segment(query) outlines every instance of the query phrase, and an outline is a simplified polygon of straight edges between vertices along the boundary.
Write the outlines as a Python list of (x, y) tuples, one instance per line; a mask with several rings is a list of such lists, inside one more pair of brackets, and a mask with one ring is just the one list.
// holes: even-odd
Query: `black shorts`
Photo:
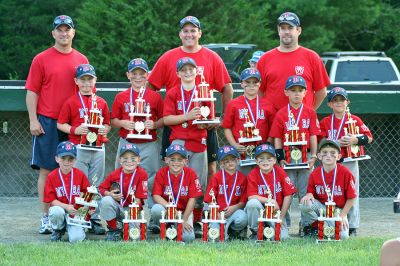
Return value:
[[(216, 158), (219, 146), (217, 136), (216, 129), (212, 129), (207, 131), (207, 153), (208, 163), (210, 163), (216, 161)], [(170, 143), (169, 138), (171, 133), (171, 129), (167, 126), (164, 126), (162, 138), (162, 143), (160, 155), (164, 159), (166, 155), (166, 150), (170, 145)]]

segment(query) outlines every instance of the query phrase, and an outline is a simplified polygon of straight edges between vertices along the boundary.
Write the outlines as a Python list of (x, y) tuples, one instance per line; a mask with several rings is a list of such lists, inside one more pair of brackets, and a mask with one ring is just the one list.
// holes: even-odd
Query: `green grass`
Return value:
[(300, 239), (292, 239), (280, 244), (267, 243), (258, 245), (245, 241), (236, 241), (219, 244), (205, 244), (198, 242), (188, 245), (181, 245), (176, 243), (155, 241), (137, 243), (129, 242), (107, 243), (103, 241), (87, 241), (79, 244), (59, 243), (34, 243), (0, 244), (0, 265), (67, 265), (71, 266), (82, 265), (112, 265), (116, 266), (125, 265), (226, 265), (254, 265), (258, 266), (265, 265), (378, 265), (380, 250), (383, 242), (389, 238), (354, 238), (338, 243), (328, 243), (316, 244), (312, 240)]

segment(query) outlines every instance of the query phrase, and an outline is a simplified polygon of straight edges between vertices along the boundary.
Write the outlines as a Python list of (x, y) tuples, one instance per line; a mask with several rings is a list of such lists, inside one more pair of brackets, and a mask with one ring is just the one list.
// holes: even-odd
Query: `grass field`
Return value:
[(182, 245), (177, 243), (156, 241), (137, 243), (128, 242), (108, 243), (102, 241), (88, 241), (73, 245), (66, 242), (58, 243), (40, 243), (0, 244), (0, 265), (67, 265), (71, 266), (80, 265), (180, 265), (233, 265), (304, 265), (378, 265), (380, 250), (383, 242), (389, 238), (374, 238), (354, 238), (338, 243), (329, 243), (317, 244), (309, 239), (292, 239), (280, 244), (265, 243), (261, 245), (243, 241), (235, 241), (219, 244), (205, 244), (198, 242), (188, 245)]

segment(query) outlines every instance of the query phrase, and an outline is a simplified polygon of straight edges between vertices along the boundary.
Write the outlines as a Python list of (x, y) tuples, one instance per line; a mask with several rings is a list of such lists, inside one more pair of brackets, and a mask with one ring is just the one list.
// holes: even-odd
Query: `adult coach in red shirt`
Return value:
[[(199, 43), (202, 33), (200, 21), (195, 17), (191, 16), (187, 16), (180, 21), (181, 31), (178, 33), (182, 43), (182, 46), (174, 48), (166, 52), (159, 58), (151, 72), (148, 79), (151, 88), (158, 90), (164, 87), (168, 90), (175, 87), (180, 86), (180, 80), (177, 75), (176, 64), (180, 58), (187, 57), (193, 58), (197, 65), (198, 73), (203, 73), (206, 82), (210, 84), (210, 88), (222, 93), (222, 114), (227, 104), (232, 98), (233, 90), (230, 77), (222, 59), (214, 52), (207, 48), (201, 46)], [(216, 156), (218, 149), (218, 145), (215, 128), (208, 129), (207, 149), (208, 159), (208, 179), (216, 173)], [(163, 148), (162, 153), (170, 144), (165, 142), (165, 133), (163, 139)], [(200, 84), (200, 74), (196, 79), (196, 84)]]
[(43, 202), (44, 185), (49, 172), (57, 167), (55, 159), (55, 154), (58, 143), (63, 140), (67, 140), (67, 136), (57, 130), (57, 119), (62, 105), (76, 90), (74, 79), (76, 69), (78, 65), (88, 63), (87, 58), (76, 50), (72, 48), (72, 43), (75, 33), (74, 24), (71, 18), (65, 15), (61, 15), (54, 18), (53, 25), (52, 35), (55, 41), (54, 46), (49, 48), (35, 56), (32, 62), (25, 86), (27, 91), (26, 98), (26, 103), (30, 121), (30, 131), (33, 137), (32, 143), (33, 144), (31, 166), (34, 169), (39, 169), (38, 188), (38, 193), (39, 199), (43, 213), (39, 233), (50, 233), (52, 230), (47, 216), (49, 205)]
[(261, 79), (260, 94), (263, 95), (274, 108), (277, 111), (288, 104), (288, 98), (284, 95), (285, 83), (289, 76), (296, 75), (301, 76), (305, 79), (307, 86), (307, 92), (303, 103), (317, 110), (326, 96), (326, 87), (330, 85), (330, 81), (322, 61), (317, 53), (299, 45), (298, 39), (302, 31), (300, 24), (300, 20), (295, 13), (285, 12), (278, 19), (278, 32), (280, 39), (280, 45), (264, 54), (257, 63), (257, 68), (261, 75)]

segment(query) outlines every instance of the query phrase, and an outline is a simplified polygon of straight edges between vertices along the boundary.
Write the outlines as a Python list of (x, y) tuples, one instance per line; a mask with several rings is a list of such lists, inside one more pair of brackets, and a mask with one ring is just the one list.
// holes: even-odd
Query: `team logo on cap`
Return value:
[(72, 147), (71, 143), (66, 143), (65, 145), (65, 149), (68, 151), (73, 149), (73, 145)]
[(124, 148), (129, 149), (133, 148), (133, 145), (131, 144), (126, 144), (126, 147)]
[(304, 66), (295, 66), (295, 71), (296, 75), (303, 75), (304, 71)]
[(181, 150), (181, 149), (180, 145), (174, 145), (173, 148), (173, 150), (177, 151), (180, 150)]
[(223, 152), (226, 153), (230, 152), (232, 150), (231, 147), (224, 147)]
[(142, 60), (140, 59), (135, 59), (134, 62), (135, 65), (141, 64), (142, 62)]
[(265, 144), (262, 144), (261, 146), (261, 150), (265, 150), (269, 147)]

